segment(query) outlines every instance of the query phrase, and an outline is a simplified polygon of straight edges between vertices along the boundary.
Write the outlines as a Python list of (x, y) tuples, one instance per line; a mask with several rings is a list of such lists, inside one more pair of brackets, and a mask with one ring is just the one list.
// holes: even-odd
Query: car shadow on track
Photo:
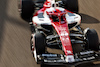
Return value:
[[(82, 20), (81, 21), (81, 23), (85, 24), (84, 23), (88, 25), (89, 24), (96, 24), (100, 23), (100, 21), (97, 19), (88, 15), (81, 13), (78, 14), (81, 16)], [(95, 30), (97, 28), (98, 29), (100, 28), (94, 27)], [(99, 29), (98, 32), (100, 32)], [(99, 34), (99, 36), (100, 36), (100, 35)], [(99, 39), (100, 39), (100, 38), (99, 37)], [(100, 42), (99, 41), (99, 43), (100, 43)]]
[(82, 16), (82, 23), (92, 24), (93, 22), (93, 24), (96, 23), (100, 23), (100, 21), (97, 19), (88, 15), (81, 13), (80, 14), (81, 18)]

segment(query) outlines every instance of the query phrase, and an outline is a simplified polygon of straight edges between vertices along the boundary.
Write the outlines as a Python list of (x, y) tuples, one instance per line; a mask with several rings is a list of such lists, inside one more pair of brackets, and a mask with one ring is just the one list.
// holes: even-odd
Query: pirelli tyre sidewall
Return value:
[(64, 8), (68, 10), (73, 12), (78, 13), (79, 9), (78, 2), (78, 0), (62, 0), (62, 1), (64, 4)]
[(97, 32), (93, 29), (88, 29), (85, 35), (87, 40), (87, 43), (85, 47), (87, 49), (89, 49), (97, 51), (99, 50), (99, 45), (100, 47), (99, 42), (99, 38)]

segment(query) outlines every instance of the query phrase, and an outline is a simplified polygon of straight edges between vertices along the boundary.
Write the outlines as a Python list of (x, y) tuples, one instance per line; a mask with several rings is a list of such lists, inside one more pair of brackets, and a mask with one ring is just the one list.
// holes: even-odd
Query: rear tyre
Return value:
[(73, 12), (78, 13), (79, 10), (78, 5), (78, 0), (62, 0), (62, 1), (64, 4), (64, 8), (68, 10)]
[(93, 29), (89, 29), (85, 35), (86, 35), (87, 43), (85, 47), (87, 48), (85, 49), (89, 49), (97, 51), (99, 50), (99, 40), (97, 32)]
[(21, 14), (20, 14), (22, 18), (23, 19), (27, 21), (31, 21), (32, 19), (33, 14), (35, 10), (34, 7), (34, 2), (31, 0), (20, 0), (20, 4)]

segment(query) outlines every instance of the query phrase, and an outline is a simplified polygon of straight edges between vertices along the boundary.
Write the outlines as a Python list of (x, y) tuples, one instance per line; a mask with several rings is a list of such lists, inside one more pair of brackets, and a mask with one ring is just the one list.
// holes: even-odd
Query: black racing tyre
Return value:
[(33, 0), (20, 0), (20, 4), (21, 12), (21, 17), (25, 20), (30, 21), (32, 18), (33, 14), (35, 10), (35, 8)]
[(97, 51), (99, 50), (99, 38), (97, 32), (93, 29), (89, 29), (86, 34), (87, 43), (85, 47), (87, 48), (85, 49), (89, 49)]
[(62, 1), (64, 4), (64, 8), (68, 10), (73, 12), (78, 13), (79, 9), (78, 4), (78, 0), (62, 0)]
[(46, 40), (44, 35), (40, 33), (35, 33), (34, 37), (35, 43), (36, 52), (37, 54), (41, 54), (45, 53), (46, 44)]
[(30, 41), (31, 52), (32, 52), (34, 58), (38, 65), (38, 60), (37, 55), (39, 55), (45, 53), (46, 44), (46, 40), (44, 35), (40, 33), (34, 33), (36, 34), (32, 34)]
[(45, 36), (44, 35), (40, 33), (36, 33), (35, 36), (35, 46), (37, 54), (41, 54), (45, 53), (46, 41)]

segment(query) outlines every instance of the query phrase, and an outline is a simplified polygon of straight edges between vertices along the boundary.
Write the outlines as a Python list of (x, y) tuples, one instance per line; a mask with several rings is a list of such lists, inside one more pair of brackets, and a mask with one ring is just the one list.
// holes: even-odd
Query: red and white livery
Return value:
[[(92, 33), (96, 33), (95, 31), (88, 28), (84, 30), (82, 30), (80, 26), (81, 20), (81, 16), (77, 14), (67, 10), (67, 9), (60, 7), (59, 6), (59, 2), (55, 2), (55, 0), (46, 0), (46, 1), (43, 6), (43, 8), (42, 8), (36, 12), (34, 16), (32, 17), (32, 21), (35, 28), (35, 32), (32, 33), (31, 42), (31, 46), (32, 52), (34, 55), (35, 59), (37, 63), (45, 63), (43, 64), (48, 63), (61, 63), (65, 64), (72, 63), (76, 62), (85, 61), (96, 59), (95, 52), (93, 51), (99, 51), (95, 49), (99, 49), (98, 40), (97, 38), (96, 40), (97, 37), (98, 38), (98, 36), (94, 34), (90, 34), (88, 31), (90, 31)], [(55, 54), (49, 53), (46, 51), (46, 47), (55, 46), (53, 45), (59, 46), (59, 49), (62, 49), (64, 51), (64, 55), (59, 54)], [(72, 46), (73, 44), (77, 44), (84, 45), (80, 48), (85, 48), (83, 49), (79, 52), (78, 53), (74, 53)], [(93, 36), (94, 35), (94, 39), (97, 41), (93, 42), (92, 42), (91, 38), (89, 38)], [(96, 45), (93, 45), (93, 44), (97, 43)], [(92, 47), (90, 44), (92, 43)], [(84, 56), (85, 54), (86, 56), (86, 57)], [(58, 58), (60, 59), (57, 59)]]

